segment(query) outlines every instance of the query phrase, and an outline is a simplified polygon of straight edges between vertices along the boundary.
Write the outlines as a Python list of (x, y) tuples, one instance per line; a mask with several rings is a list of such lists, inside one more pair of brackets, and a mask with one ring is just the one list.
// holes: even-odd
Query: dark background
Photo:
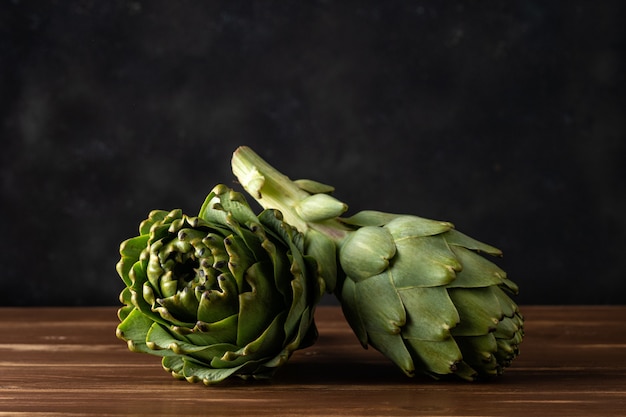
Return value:
[(520, 304), (626, 303), (625, 131), (624, 120), (625, 56), (624, 1), (607, 1), (257, 1), (2, 1), (0, 8), (1, 211), (3, 228), (0, 237), (0, 305), (116, 305), (122, 283), (115, 271), (119, 242), (136, 234), (139, 222), (153, 209), (181, 208), (194, 215), (215, 183), (234, 185), (229, 160), (236, 146), (247, 144), (292, 178), (305, 177), (336, 185), (338, 197), (350, 204), (350, 213), (366, 208), (414, 214), (454, 222), (459, 230), (503, 249), (506, 256), (498, 262), (521, 287)]

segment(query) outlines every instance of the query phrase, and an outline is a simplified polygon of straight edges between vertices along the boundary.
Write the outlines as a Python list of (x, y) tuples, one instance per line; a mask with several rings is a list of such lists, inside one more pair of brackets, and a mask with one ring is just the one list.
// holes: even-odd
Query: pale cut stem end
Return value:
[(299, 215), (296, 209), (301, 201), (312, 195), (299, 187), (296, 183), (269, 164), (250, 148), (246, 146), (241, 146), (234, 151), (231, 163), (233, 172), (244, 189), (265, 209), (276, 209), (282, 212), (285, 221), (295, 227), (302, 233), (306, 233), (310, 227), (323, 233), (336, 242), (341, 242), (349, 230), (338, 220), (333, 219), (316, 222), (308, 222)]

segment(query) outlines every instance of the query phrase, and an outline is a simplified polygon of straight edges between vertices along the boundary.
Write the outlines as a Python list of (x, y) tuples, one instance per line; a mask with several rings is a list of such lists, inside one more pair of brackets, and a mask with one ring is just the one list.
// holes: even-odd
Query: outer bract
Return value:
[(257, 218), (241, 195), (220, 184), (208, 196), (198, 217), (188, 217), (179, 210), (151, 212), (149, 218), (140, 224), (139, 235), (122, 243), (117, 271), (126, 285), (119, 298), (126, 305), (119, 310), (120, 323), (116, 335), (127, 342), (130, 350), (162, 356), (162, 366), (176, 377), (192, 382), (201, 381), (207, 385), (219, 382), (232, 375), (244, 378), (268, 378), (285, 362), (295, 350), (312, 344), (317, 336), (313, 316), (315, 307), (324, 291), (323, 282), (318, 275), (316, 261), (302, 254), (303, 236), (283, 221), (277, 210), (265, 210)]

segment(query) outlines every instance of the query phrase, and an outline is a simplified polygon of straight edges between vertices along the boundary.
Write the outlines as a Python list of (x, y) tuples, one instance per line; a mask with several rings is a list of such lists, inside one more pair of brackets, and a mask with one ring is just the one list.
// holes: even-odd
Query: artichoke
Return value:
[(482, 379), (501, 374), (519, 353), (519, 346), (523, 337), (523, 318), (511, 295), (518, 293), (518, 288), (501, 269), (480, 254), (499, 255), (501, 251), (458, 232), (451, 223), (426, 219), (411, 215), (402, 215), (372, 211), (362, 211), (350, 217), (340, 217), (347, 209), (347, 205), (331, 196), (332, 187), (309, 180), (292, 181), (274, 168), (247, 147), (241, 147), (233, 154), (233, 171), (243, 186), (263, 207), (279, 209), (286, 220), (305, 235), (305, 253), (316, 257), (327, 286), (340, 300), (345, 317), (363, 346), (371, 345), (396, 364), (405, 374), (412, 376), (418, 371), (436, 378), (456, 376), (466, 380)]
[(192, 382), (202, 381), (206, 385), (217, 383), (232, 375), (245, 379), (267, 379), (286, 361), (295, 350), (311, 345), (317, 337), (314, 315), (315, 307), (324, 291), (324, 285), (313, 257), (303, 255), (303, 235), (283, 221), (278, 210), (265, 210), (256, 216), (242, 195), (223, 185), (217, 185), (207, 197), (197, 217), (188, 217), (179, 210), (168, 211), (154, 210), (139, 228), (139, 235), (122, 243), (120, 247), (121, 258), (116, 268), (126, 286), (119, 296), (124, 306), (117, 311), (121, 323), (117, 326), (116, 336), (126, 341), (130, 350), (161, 356), (163, 368), (174, 376)]
[(340, 296), (345, 316), (364, 347), (369, 343), (398, 365), (408, 376), (419, 370), (437, 378), (452, 373), (469, 380), (501, 374), (517, 355), (523, 334), (523, 320), (516, 305), (508, 295), (517, 293), (518, 288), (499, 267), (482, 257), (478, 252), (501, 255), (498, 249), (475, 240), (455, 230), (452, 224), (408, 215), (395, 215), (371, 211), (365, 211), (343, 221), (357, 227), (345, 240), (339, 248), (339, 261), (347, 276), (341, 289)]

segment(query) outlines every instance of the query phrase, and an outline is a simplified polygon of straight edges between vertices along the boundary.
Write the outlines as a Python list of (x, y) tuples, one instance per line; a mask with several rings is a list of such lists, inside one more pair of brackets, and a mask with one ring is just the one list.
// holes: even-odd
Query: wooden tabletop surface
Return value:
[(439, 382), (423, 377), (407, 378), (376, 350), (361, 348), (337, 307), (319, 307), (316, 317), (321, 336), (314, 346), (300, 351), (268, 382), (234, 380), (213, 388), (177, 380), (161, 369), (160, 358), (128, 351), (125, 343), (115, 338), (116, 308), (0, 308), (0, 416), (197, 416), (201, 415), (258, 416), (386, 416), (626, 416), (626, 306), (563, 307), (529, 306), (522, 308), (526, 321), (526, 336), (520, 356), (500, 379), (487, 383)]

